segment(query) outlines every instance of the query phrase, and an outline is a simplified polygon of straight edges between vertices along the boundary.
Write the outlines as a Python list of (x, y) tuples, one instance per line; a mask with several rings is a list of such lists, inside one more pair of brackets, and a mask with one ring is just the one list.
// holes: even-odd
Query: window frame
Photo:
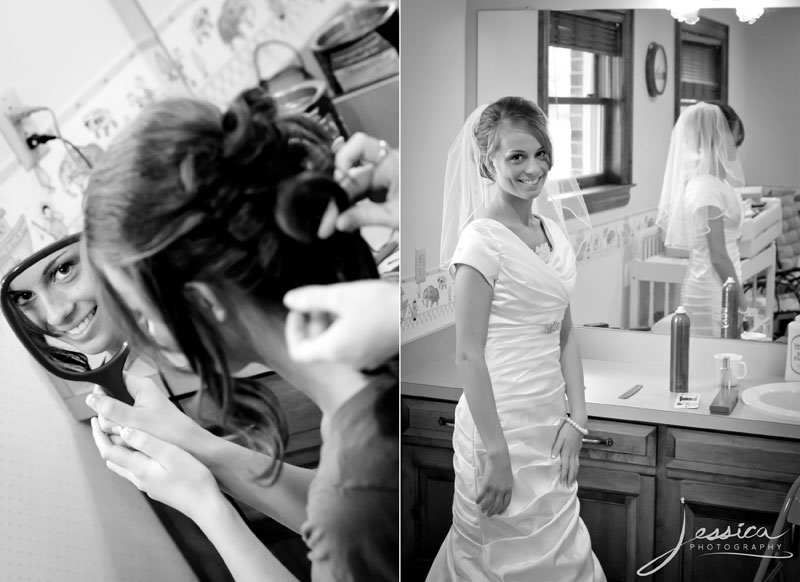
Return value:
[(674, 117), (676, 121), (681, 113), (681, 103), (683, 99), (682, 90), (682, 52), (685, 34), (707, 39), (708, 44), (718, 45), (720, 49), (719, 72), (719, 85), (720, 93), (719, 100), (724, 103), (728, 103), (729, 26), (724, 24), (701, 16), (698, 22), (692, 25), (675, 21), (675, 78)]
[[(603, 150), (604, 156), (604, 173), (584, 176), (577, 180), (583, 192), (588, 211), (592, 213), (624, 206), (629, 202), (632, 184), (632, 147), (633, 51), (633, 10), (589, 10), (585, 11), (562, 11), (578, 14), (599, 20), (617, 22), (621, 25), (621, 51), (619, 72), (622, 78), (618, 85), (619, 99), (592, 97), (559, 98), (559, 104), (603, 104), (605, 112), (604, 124), (607, 129)], [(539, 14), (539, 36), (538, 65), (539, 69), (538, 102), (547, 114), (550, 105), (549, 82), (550, 14), (557, 11), (542, 10)], [(615, 118), (620, 119), (618, 132), (607, 130), (617, 126)]]

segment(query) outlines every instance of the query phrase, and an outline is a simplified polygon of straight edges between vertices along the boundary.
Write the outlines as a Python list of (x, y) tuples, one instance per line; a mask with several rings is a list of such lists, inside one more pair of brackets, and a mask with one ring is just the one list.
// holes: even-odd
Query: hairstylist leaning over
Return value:
[[(239, 425), (258, 427), (251, 440), (268, 444), (266, 455), (213, 436), (176, 410), (161, 395), (136, 382), (128, 385), (137, 402), (131, 409), (98, 393), (89, 399), (99, 416), (92, 424), (96, 443), (110, 467), (153, 497), (184, 512), (198, 523), (220, 552), (237, 581), (292, 578), (253, 535), (220, 493), (217, 483), (235, 497), (302, 533), (310, 549), (313, 579), (397, 580), (397, 378), (396, 361), (366, 370), (341, 360), (326, 364), (298, 362), (289, 357), (284, 331), (283, 294), (296, 287), (375, 277), (377, 273), (368, 248), (357, 234), (338, 232), (323, 240), (317, 233), (330, 198), (344, 211), (347, 197), (333, 180), (334, 160), (325, 135), (305, 117), (277, 115), (271, 99), (249, 91), (238, 98), (224, 117), (209, 104), (187, 99), (165, 101), (142, 114), (111, 149), (93, 175), (87, 195), (84, 244), (109, 299), (137, 345), (150, 350), (157, 344), (182, 351), (204, 378), (212, 369), (234, 370), (254, 360), (271, 367), (314, 400), (323, 411), (321, 460), (317, 472), (283, 464), (277, 472), (275, 458), (281, 449), (261, 411), (270, 412), (269, 395), (227, 393), (225, 385), (208, 387), (215, 399), (231, 408)], [(372, 186), (379, 186), (384, 164), (397, 163), (394, 151), (375, 167)], [(266, 472), (275, 480), (268, 488), (258, 478)], [(148, 332), (138, 324), (147, 319)]]

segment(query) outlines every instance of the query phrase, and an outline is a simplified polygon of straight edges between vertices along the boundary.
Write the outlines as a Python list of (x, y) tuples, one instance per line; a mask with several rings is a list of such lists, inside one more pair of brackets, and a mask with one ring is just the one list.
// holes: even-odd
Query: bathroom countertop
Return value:
[[(701, 394), (699, 409), (674, 409), (675, 394), (669, 392), (668, 362), (662, 357), (655, 358), (653, 354), (663, 350), (665, 339), (667, 355), (669, 351), (669, 337), (645, 338), (641, 332), (616, 332), (633, 336), (609, 335), (610, 330), (579, 331), (585, 378), (587, 410), (590, 417), (738, 433), (760, 436), (780, 437), (800, 440), (800, 424), (763, 415), (740, 401), (729, 416), (710, 413), (709, 406), (718, 392), (714, 379), (713, 364), (704, 361), (707, 353), (719, 351), (719, 345), (710, 342), (733, 342), (728, 340), (695, 341), (695, 350), (690, 357), (690, 391)], [(436, 338), (416, 340), (417, 345), (404, 346), (401, 358), (401, 392), (403, 396), (419, 397), (456, 402), (462, 393), (454, 365), (452, 331), (444, 330)], [(776, 346), (745, 346), (746, 342), (720, 344), (731, 351), (743, 352), (752, 372), (738, 384), (740, 392), (752, 386), (783, 381), (783, 377), (776, 374), (780, 358)], [(636, 384), (643, 384), (642, 389), (625, 401), (617, 397)], [(638, 348), (628, 344), (632, 339), (649, 357), (634, 353)], [(608, 346), (618, 340), (617, 351)], [(625, 355), (621, 357), (609, 356), (609, 352)]]

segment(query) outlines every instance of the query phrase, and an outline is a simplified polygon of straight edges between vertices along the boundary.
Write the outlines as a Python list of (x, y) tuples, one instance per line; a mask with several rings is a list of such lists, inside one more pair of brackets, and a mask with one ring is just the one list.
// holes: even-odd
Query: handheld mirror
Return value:
[(134, 403), (123, 382), (123, 370), (129, 351), (128, 345), (117, 335), (117, 327), (99, 305), (95, 287), (89, 273), (81, 262), (80, 234), (74, 234), (60, 240), (33, 254), (10, 270), (0, 285), (0, 306), (5, 317), (15, 334), (32, 356), (50, 373), (62, 379), (94, 383), (103, 387), (109, 395), (129, 404)]

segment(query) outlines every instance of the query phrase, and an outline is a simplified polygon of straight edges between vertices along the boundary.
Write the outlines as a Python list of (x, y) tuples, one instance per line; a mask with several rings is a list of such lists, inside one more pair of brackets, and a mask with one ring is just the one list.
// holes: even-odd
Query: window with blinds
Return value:
[(683, 23), (676, 23), (677, 50), (676, 85), (676, 118), (684, 108), (699, 101), (708, 100), (719, 100), (727, 103), (727, 52), (728, 26), (701, 17), (699, 22), (694, 25)]
[(630, 105), (632, 33), (632, 11), (608, 11), (541, 11), (539, 68), (541, 80), (539, 84), (539, 103), (546, 109), (554, 152), (554, 165), (550, 173), (554, 178), (575, 176), (582, 188), (629, 184), (631, 176), (630, 147), (631, 124)]

